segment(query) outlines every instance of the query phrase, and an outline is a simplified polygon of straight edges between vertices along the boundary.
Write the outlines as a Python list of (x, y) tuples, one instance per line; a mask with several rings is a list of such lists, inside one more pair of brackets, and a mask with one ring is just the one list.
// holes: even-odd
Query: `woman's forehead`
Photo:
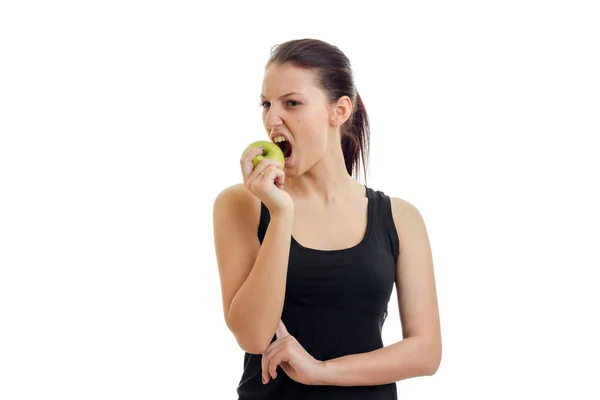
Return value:
[[(265, 96), (274, 95), (280, 95), (292, 92), (300, 93), (306, 95), (310, 90), (315, 88), (315, 74), (310, 70), (288, 65), (271, 65), (265, 72), (263, 83), (263, 93)], [(279, 92), (277, 93), (270, 93), (268, 92)]]

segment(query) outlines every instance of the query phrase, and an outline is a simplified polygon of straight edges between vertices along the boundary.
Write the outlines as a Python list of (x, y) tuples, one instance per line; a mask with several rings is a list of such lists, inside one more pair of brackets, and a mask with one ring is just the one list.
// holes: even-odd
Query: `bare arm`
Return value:
[(213, 213), (214, 231), (214, 239), (222, 290), (225, 319), (228, 327), (235, 336), (238, 343), (244, 351), (255, 354), (263, 353), (270, 343), (280, 320), (283, 307), (293, 220), (293, 212), (277, 213), (271, 215), (271, 220), (261, 247), (257, 234), (257, 229), (260, 210), (260, 202), (240, 184), (226, 189), (215, 200)]
[(397, 263), (397, 287), (399, 307), (404, 339), (383, 348), (370, 352), (345, 356), (325, 362), (320, 384), (343, 386), (386, 384), (414, 377), (434, 375), (441, 362), (442, 352), (441, 331), (431, 248), (426, 227), (420, 212), (411, 204), (398, 198), (392, 198), (392, 209), (400, 243), (400, 253)]

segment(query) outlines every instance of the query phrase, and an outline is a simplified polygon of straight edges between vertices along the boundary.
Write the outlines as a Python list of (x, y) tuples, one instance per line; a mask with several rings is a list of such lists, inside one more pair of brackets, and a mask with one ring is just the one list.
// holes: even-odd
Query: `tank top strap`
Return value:
[(262, 244), (265, 235), (270, 221), (270, 214), (268, 209), (265, 204), (261, 202), (261, 209), (258, 230), (258, 237), (261, 244)]
[(399, 254), (399, 237), (395, 225), (392, 212), (391, 198), (382, 191), (377, 191), (367, 187), (367, 190), (370, 191), (370, 201), (373, 201), (373, 207), (374, 209), (372, 214), (374, 219), (373, 224), (375, 231), (382, 235), (386, 236), (388, 242), (395, 261), (396, 261)]

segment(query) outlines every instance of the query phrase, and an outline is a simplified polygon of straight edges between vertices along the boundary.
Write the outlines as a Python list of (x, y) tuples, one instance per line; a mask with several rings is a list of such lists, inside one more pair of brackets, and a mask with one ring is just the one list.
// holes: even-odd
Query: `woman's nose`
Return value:
[(266, 114), (264, 123), (265, 123), (266, 128), (271, 129), (277, 126), (282, 125), (283, 122), (277, 110), (273, 108), (270, 108)]

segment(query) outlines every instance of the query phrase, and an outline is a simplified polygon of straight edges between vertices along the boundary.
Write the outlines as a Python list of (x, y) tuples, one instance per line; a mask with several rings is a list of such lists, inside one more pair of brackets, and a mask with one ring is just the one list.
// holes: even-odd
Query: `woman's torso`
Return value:
[[(292, 235), (282, 319), (288, 330), (314, 358), (324, 361), (347, 355), (368, 352), (383, 347), (381, 333), (396, 276), (395, 264), (399, 250), (398, 238), (392, 217), (390, 199), (382, 192), (366, 187), (367, 201), (363, 208), (363, 215), (358, 214), (355, 225), (351, 223), (332, 226), (325, 221), (320, 225), (329, 239), (340, 226), (359, 226), (363, 219), (362, 239), (354, 232), (345, 232), (341, 240), (355, 244), (339, 250), (328, 250), (336, 240), (321, 240), (300, 227), (298, 240)], [(247, 353), (244, 357), (244, 370), (237, 390), (240, 400), (251, 399), (364, 399), (383, 400), (396, 399), (396, 387), (394, 383), (386, 385), (357, 387), (325, 386), (312, 386), (300, 384), (292, 380), (278, 367), (278, 378), (263, 386), (261, 379), (261, 356)], [(261, 214), (257, 237), (262, 242), (270, 219), (268, 209), (261, 203)], [(325, 243), (317, 248), (316, 243)]]

